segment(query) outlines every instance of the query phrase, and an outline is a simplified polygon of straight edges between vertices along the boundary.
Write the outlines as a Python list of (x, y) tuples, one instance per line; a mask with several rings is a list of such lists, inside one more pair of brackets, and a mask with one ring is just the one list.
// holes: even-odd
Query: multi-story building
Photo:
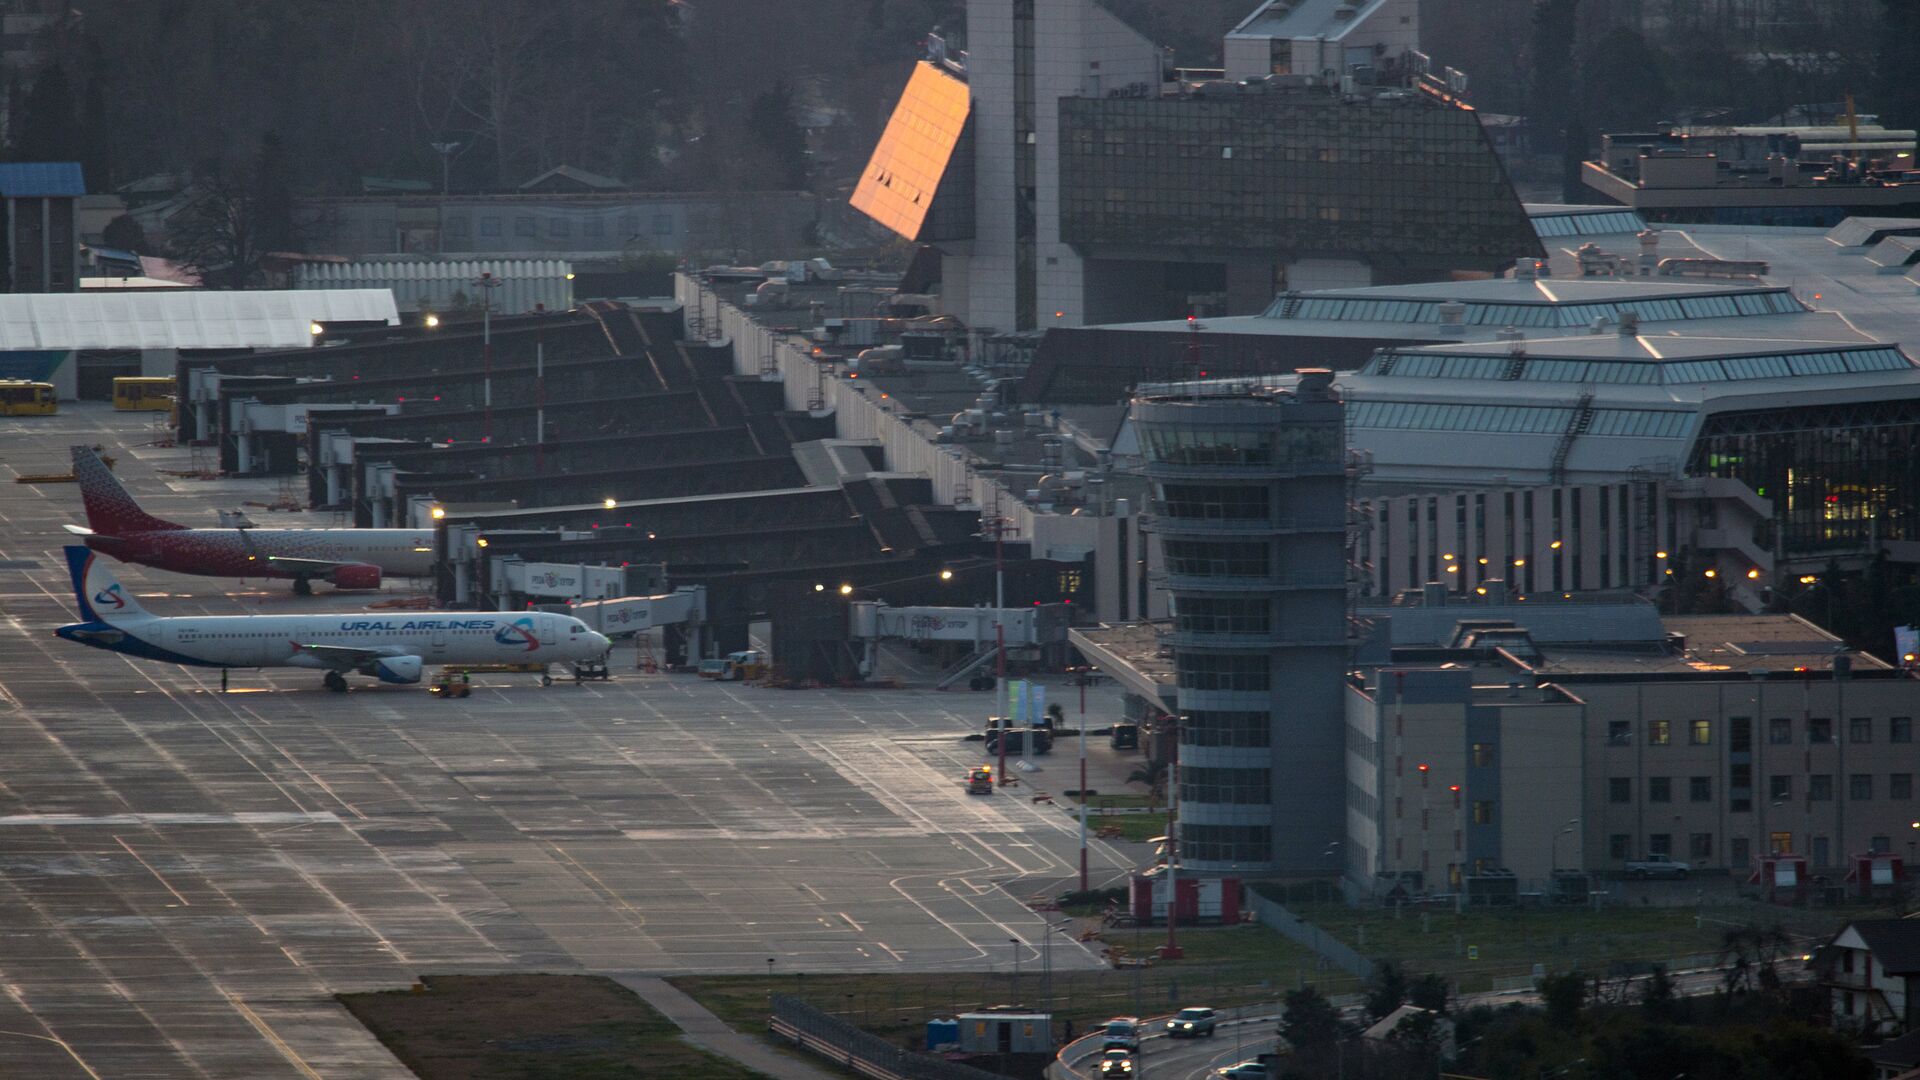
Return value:
[(1920, 212), (1920, 184), (1912, 172), (1916, 131), (1856, 123), (1814, 127), (1718, 128), (1604, 135), (1601, 158), (1582, 163), (1582, 181), (1593, 191), (1654, 221), (1724, 223), (1829, 227), (1854, 214), (1910, 216)]
[(1490, 272), (1540, 248), (1499, 162), (1472, 112), (1413, 48), (1418, 28), (1409, 0), (1263, 5), (1228, 39), (1229, 67), (1204, 73), (1167, 71), (1161, 51), (1095, 0), (972, 0), (965, 53), (939, 46), (910, 81), (851, 199), (856, 210), (938, 253), (940, 306), (979, 331), (1016, 331), (1203, 313), (1253, 313), (1284, 290), (1441, 279), (1457, 271)]
[[(1913, 1027), (1920, 1016), (1920, 924), (1908, 919), (1876, 919), (1851, 922), (1815, 953), (1814, 963), (1829, 997), (1829, 1015), (1835, 1027), (1868, 1038), (1898, 1034)], [(1885, 1076), (1903, 1075), (1916, 1064), (1910, 1060), (1898, 1062), (1906, 1068), (1885, 1069), (1886, 1055), (1869, 1050)], [(1912, 1039), (1903, 1039), (1907, 1049), (1910, 1056)]]
[(1299, 386), (1286, 394), (1238, 391), (1226, 384), (1198, 384), (1150, 389), (1133, 403), (1153, 492), (1152, 528), (1164, 553), (1165, 586), (1171, 598), (1177, 711), (1177, 844), (1182, 864), (1200, 871), (1313, 873), (1342, 835), (1340, 680), (1346, 654), (1342, 405), (1328, 390), (1331, 372), (1306, 372)]
[(86, 191), (79, 163), (55, 163), (13, 163), (0, 165), (0, 200), (4, 201), (7, 244), (6, 258), (10, 291), (22, 293), (70, 293), (78, 290), (79, 247), (76, 220), (76, 204)]
[(1762, 853), (1803, 855), (1815, 872), (1841, 876), (1850, 857), (1875, 851), (1914, 856), (1914, 775), (1920, 768), (1912, 727), (1920, 702), (1920, 681), (1792, 616), (1660, 616), (1650, 604), (1624, 597), (1516, 600), (1496, 581), (1487, 596), (1460, 603), (1436, 587), (1391, 606), (1359, 609), (1375, 630), (1356, 661), (1366, 674), (1350, 685), (1347, 702), (1350, 845), (1346, 870), (1356, 885), (1376, 889), (1418, 873), (1428, 891), (1440, 891), (1461, 872), (1498, 867), (1537, 883), (1554, 867), (1619, 873), (1629, 861), (1665, 854), (1703, 872), (1748, 876)]

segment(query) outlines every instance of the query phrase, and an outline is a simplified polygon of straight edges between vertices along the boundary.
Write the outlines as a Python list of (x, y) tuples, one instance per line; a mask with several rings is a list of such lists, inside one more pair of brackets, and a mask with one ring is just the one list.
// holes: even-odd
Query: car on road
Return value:
[(1136, 1018), (1130, 1017), (1117, 1017), (1110, 1020), (1104, 1025), (1101, 1038), (1102, 1050), (1120, 1049), (1133, 1053), (1139, 1053), (1141, 1041), (1140, 1021)]
[(1272, 1075), (1266, 1065), (1256, 1060), (1250, 1060), (1216, 1070), (1216, 1076), (1229, 1080), (1271, 1080)]
[(1660, 878), (1684, 879), (1689, 875), (1691, 868), (1690, 864), (1674, 860), (1667, 854), (1653, 854), (1642, 860), (1628, 862), (1625, 869), (1628, 877), (1641, 879)]
[(1164, 1024), (1168, 1038), (1211, 1036), (1215, 1034), (1216, 1018), (1214, 1009), (1203, 1007), (1189, 1007), (1183, 1009)]
[(1099, 1063), (1099, 1076), (1104, 1077), (1131, 1077), (1136, 1075), (1136, 1065), (1131, 1051), (1115, 1048), (1104, 1052)]

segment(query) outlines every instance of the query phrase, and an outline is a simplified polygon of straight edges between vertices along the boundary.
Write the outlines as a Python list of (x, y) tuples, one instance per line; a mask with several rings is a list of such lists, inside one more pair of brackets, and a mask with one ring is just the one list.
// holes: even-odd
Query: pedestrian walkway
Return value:
[(617, 982), (629, 989), (679, 1027), (694, 1044), (755, 1070), (774, 1080), (844, 1080), (844, 1074), (824, 1070), (779, 1052), (759, 1038), (734, 1030), (704, 1006), (663, 979), (649, 976), (615, 976)]

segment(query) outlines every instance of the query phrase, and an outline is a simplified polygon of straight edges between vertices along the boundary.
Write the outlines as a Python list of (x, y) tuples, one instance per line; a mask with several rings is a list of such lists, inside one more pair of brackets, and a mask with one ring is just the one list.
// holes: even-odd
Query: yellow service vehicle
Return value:
[(122, 376), (113, 378), (113, 406), (118, 411), (171, 411), (175, 399), (175, 378), (171, 376), (160, 377)]
[(0, 380), (0, 416), (57, 415), (58, 407), (54, 388), (51, 383), (20, 380)]

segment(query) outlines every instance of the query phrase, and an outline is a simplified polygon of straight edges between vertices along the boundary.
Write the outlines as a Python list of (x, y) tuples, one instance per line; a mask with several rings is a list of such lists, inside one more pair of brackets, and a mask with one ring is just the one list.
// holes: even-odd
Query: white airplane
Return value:
[(90, 446), (71, 446), (74, 471), (90, 527), (63, 526), (89, 547), (125, 561), (183, 573), (212, 576), (292, 578), (295, 594), (310, 595), (312, 579), (327, 580), (339, 589), (376, 589), (384, 576), (430, 577), (435, 563), (433, 529), (288, 528), (195, 528), (155, 518), (143, 510)]
[(365, 674), (389, 683), (416, 684), (428, 664), (559, 663), (603, 659), (610, 647), (609, 639), (570, 615), (536, 612), (261, 615), (157, 617), (145, 611), (88, 548), (68, 545), (65, 550), (83, 622), (59, 627), (55, 632), (60, 638), (118, 653), (182, 665), (224, 668), (298, 667), (324, 671), (327, 689), (345, 691), (345, 673)]

